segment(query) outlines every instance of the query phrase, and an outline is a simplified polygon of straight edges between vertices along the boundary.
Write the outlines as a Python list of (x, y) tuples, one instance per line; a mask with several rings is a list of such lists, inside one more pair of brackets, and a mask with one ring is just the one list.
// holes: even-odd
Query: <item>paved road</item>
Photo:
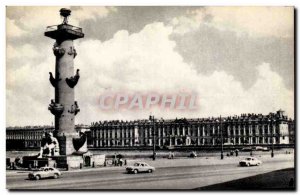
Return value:
[(227, 164), (215, 164), (183, 166), (162, 167), (155, 169), (157, 170), (153, 173), (126, 174), (124, 171), (125, 169), (121, 167), (117, 167), (113, 169), (98, 169), (70, 172), (63, 172), (62, 178), (56, 179), (48, 179), (36, 181), (27, 180), (27, 173), (23, 173), (7, 174), (7, 188), (10, 189), (190, 189), (228, 181), (255, 175), (285, 168), (295, 167), (293, 158), (282, 158), (278, 159), (274, 158), (266, 161), (261, 166), (255, 167), (239, 167), (235, 161)]

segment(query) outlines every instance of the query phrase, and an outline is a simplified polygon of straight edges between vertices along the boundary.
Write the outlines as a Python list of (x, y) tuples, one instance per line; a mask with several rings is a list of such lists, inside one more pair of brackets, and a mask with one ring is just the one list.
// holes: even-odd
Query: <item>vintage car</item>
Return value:
[(245, 151), (243, 152), (249, 151), (253, 151), (253, 148), (251, 147), (244, 147), (244, 149), (243, 147), (241, 151)]
[(47, 178), (53, 178), (55, 179), (62, 175), (61, 174), (60, 171), (54, 168), (50, 167), (43, 167), (41, 168), (37, 171), (32, 172), (28, 174), (28, 178), (31, 179), (40, 180), (38, 179)]
[(253, 148), (255, 149), (253, 150), (260, 151), (267, 151), (271, 150), (267, 147), (257, 146)]
[(241, 166), (257, 166), (262, 164), (262, 161), (261, 161), (254, 157), (246, 157), (245, 159), (240, 161), (239, 164)]
[(151, 166), (146, 163), (142, 162), (137, 162), (132, 166), (130, 166), (126, 167), (126, 172), (128, 173), (132, 173), (136, 174), (140, 172), (146, 172), (151, 173), (156, 170), (155, 169), (155, 168)]

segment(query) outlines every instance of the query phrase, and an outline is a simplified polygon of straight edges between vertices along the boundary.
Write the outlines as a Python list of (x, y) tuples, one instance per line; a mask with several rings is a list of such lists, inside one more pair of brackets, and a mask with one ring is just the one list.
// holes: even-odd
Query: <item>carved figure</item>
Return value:
[(44, 156), (58, 156), (59, 154), (59, 144), (57, 138), (54, 137), (52, 133), (45, 133), (45, 134), (41, 141), (41, 145), (40, 152), (38, 158), (42, 158)]

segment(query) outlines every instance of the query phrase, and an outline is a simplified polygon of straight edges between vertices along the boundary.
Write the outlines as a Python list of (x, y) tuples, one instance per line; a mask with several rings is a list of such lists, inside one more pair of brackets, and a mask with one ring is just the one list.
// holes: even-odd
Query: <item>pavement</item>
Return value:
[(249, 177), (231, 181), (212, 185), (207, 186), (199, 188), (196, 188), (196, 190), (207, 190), (205, 191), (214, 190), (223, 190), (221, 191), (228, 190), (275, 190), (273, 189), (280, 190), (295, 190), (295, 169), (293, 168), (290, 168), (286, 169), (278, 170), (267, 173)]
[(149, 159), (135, 160), (129, 160), (128, 165), (136, 161), (144, 161), (157, 168), (154, 173), (128, 174), (125, 173), (125, 167), (105, 167), (68, 171), (63, 173), (62, 177), (58, 179), (48, 179), (36, 181), (27, 180), (27, 172), (19, 173), (15, 171), (7, 171), (7, 189), (26, 189), (30, 190), (39, 189), (58, 189), (62, 190), (71, 189), (88, 189), (133, 190), (143, 190), (147, 189), (154, 190), (180, 190), (195, 189), (201, 187), (222, 183), (253, 176), (263, 174), (282, 169), (294, 167), (294, 154), (278, 154), (273, 158), (268, 155), (257, 156), (264, 162), (261, 166), (247, 167), (238, 167), (238, 161), (246, 156), (230, 157), (226, 157), (221, 161), (219, 157), (199, 158), (158, 159), (154, 161)]
[[(185, 158), (176, 158), (172, 159), (162, 158), (157, 158), (154, 162), (151, 158), (141, 159), (127, 159), (127, 165), (122, 167), (118, 166), (105, 166), (92, 168), (90, 167), (86, 167), (82, 169), (71, 169), (67, 172), (79, 172), (96, 171), (94, 170), (101, 171), (110, 171), (123, 170), (127, 166), (133, 165), (136, 162), (145, 162), (152, 166), (156, 168), (160, 168), (173, 166), (178, 167), (193, 166), (216, 165), (223, 165), (235, 163), (238, 164), (239, 161), (249, 156), (248, 153), (242, 153), (238, 156), (228, 156), (230, 157), (224, 156), (223, 160), (216, 156), (209, 157)], [(272, 161), (273, 162), (277, 162), (288, 160), (286, 159), (293, 161), (294, 157), (294, 153), (288, 154), (276, 154), (274, 158), (271, 157), (269, 153), (261, 153), (254, 156), (261, 160), (263, 163)], [(6, 170), (7, 177), (9, 175), (24, 174), (28, 174), (28, 170)]]

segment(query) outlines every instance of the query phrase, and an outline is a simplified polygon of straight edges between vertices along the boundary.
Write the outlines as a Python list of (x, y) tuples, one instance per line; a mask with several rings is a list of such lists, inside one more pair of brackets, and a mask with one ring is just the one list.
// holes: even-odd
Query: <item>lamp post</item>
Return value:
[(272, 142), (271, 155), (272, 159), (274, 156), (274, 134), (272, 132)]
[(271, 145), (272, 143), (271, 152), (271, 158), (275, 157), (274, 156), (274, 130), (273, 123), (274, 125), (273, 120), (268, 120), (271, 122), (272, 126), (270, 127), (272, 127), (271, 132), (271, 140), (272, 138)]
[(222, 123), (222, 119), (220, 115), (220, 126), (221, 140), (221, 159), (222, 161), (224, 157), (223, 150), (223, 132)]
[(155, 129), (155, 119), (153, 115), (151, 116), (150, 114), (149, 119), (153, 124), (153, 145), (152, 143), (153, 147), (153, 160), (157, 159), (156, 158), (155, 145), (156, 136)]

